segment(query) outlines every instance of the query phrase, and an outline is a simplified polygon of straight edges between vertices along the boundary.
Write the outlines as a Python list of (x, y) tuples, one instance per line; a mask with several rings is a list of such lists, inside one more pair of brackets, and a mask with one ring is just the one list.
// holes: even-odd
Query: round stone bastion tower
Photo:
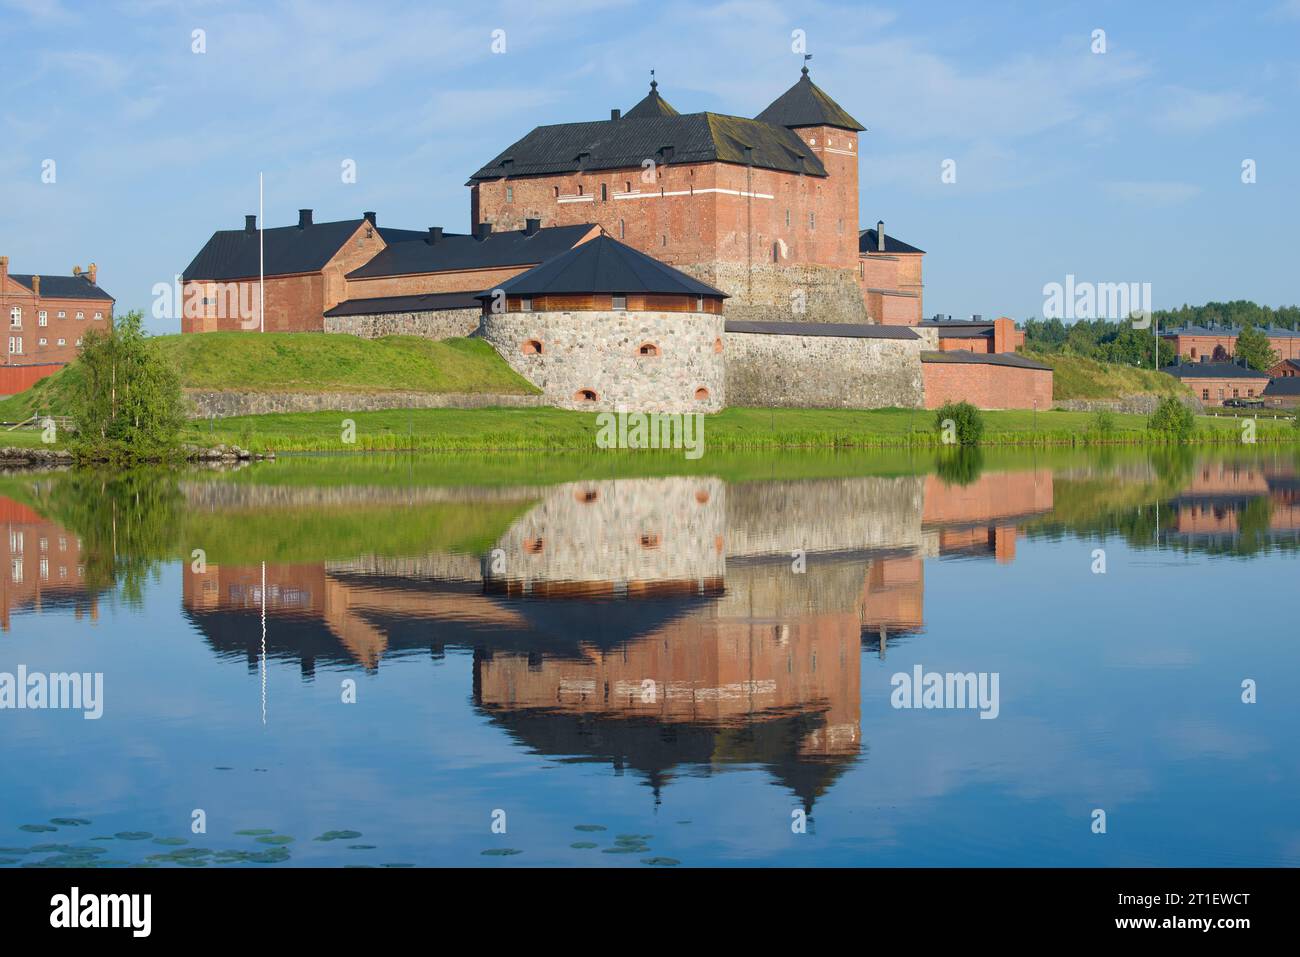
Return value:
[(517, 372), (543, 390), (547, 403), (561, 408), (606, 411), (680, 413), (720, 411), (725, 405), (723, 356), (724, 326), (722, 302), (726, 294), (603, 234), (581, 244), (479, 295), (483, 303), (482, 334)]

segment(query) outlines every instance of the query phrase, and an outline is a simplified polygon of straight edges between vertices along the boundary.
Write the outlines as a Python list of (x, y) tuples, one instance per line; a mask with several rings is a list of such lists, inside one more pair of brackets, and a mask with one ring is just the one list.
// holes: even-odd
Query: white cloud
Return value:
[(1153, 125), (1158, 129), (1172, 133), (1195, 133), (1202, 132), (1226, 122), (1231, 122), (1263, 110), (1263, 103), (1257, 98), (1230, 91), (1206, 92), (1177, 87), (1169, 87), (1162, 94), (1164, 106), (1153, 118)]
[(1168, 206), (1180, 204), (1203, 192), (1199, 184), (1171, 181), (1110, 181), (1102, 184), (1103, 189), (1111, 196), (1126, 203), (1148, 206)]

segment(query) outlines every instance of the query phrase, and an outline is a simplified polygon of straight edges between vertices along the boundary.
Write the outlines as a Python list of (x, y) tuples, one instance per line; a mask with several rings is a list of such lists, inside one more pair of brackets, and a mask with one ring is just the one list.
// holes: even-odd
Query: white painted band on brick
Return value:
[(774, 199), (774, 195), (723, 188), (703, 188), (694, 190), (665, 191), (661, 193), (630, 193), (614, 194), (614, 199), (658, 198), (672, 196), (696, 195), (714, 193), (738, 196), (744, 196), (763, 199)]
[(594, 201), (594, 196), (587, 195), (589, 196), (576, 196), (558, 197), (557, 202), (562, 204), (565, 203), (590, 202)]

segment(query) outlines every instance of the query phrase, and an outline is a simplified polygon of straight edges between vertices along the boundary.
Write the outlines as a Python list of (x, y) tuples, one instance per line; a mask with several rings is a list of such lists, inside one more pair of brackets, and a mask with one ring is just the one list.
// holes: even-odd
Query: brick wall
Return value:
[[(0, 328), (6, 330), (0, 344), (0, 363), (22, 364), (45, 363), (69, 363), (77, 357), (80, 341), (89, 329), (109, 330), (113, 315), (112, 299), (56, 298), (41, 296), (9, 277), (6, 272), (0, 279)], [(13, 315), (15, 308), (19, 311), (16, 326)]]
[(983, 409), (1032, 409), (1047, 410), (1052, 407), (1052, 371), (1038, 370), (979, 363), (921, 362), (925, 391), (925, 408), (935, 409), (948, 401), (967, 401)]
[(1253, 399), (1261, 397), (1270, 380), (1265, 373), (1260, 373), (1258, 378), (1199, 378), (1192, 380), (1184, 380), (1184, 385), (1207, 406), (1222, 406), (1224, 399), (1235, 398)]
[(457, 292), (478, 292), (490, 289), (531, 268), (526, 265), (493, 269), (481, 269), (347, 280), (345, 299), (356, 299)]
[(49, 363), (0, 366), (0, 396), (14, 395), (29, 388), (42, 378), (53, 374), (64, 367), (64, 363)]

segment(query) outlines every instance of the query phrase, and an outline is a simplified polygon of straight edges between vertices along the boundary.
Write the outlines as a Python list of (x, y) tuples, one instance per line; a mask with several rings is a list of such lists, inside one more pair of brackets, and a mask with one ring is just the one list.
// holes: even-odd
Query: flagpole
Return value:
[(259, 331), (264, 333), (264, 308), (265, 304), (264, 293), (264, 209), (263, 186), (263, 174), (259, 171), (259, 212), (258, 216), (259, 226)]

